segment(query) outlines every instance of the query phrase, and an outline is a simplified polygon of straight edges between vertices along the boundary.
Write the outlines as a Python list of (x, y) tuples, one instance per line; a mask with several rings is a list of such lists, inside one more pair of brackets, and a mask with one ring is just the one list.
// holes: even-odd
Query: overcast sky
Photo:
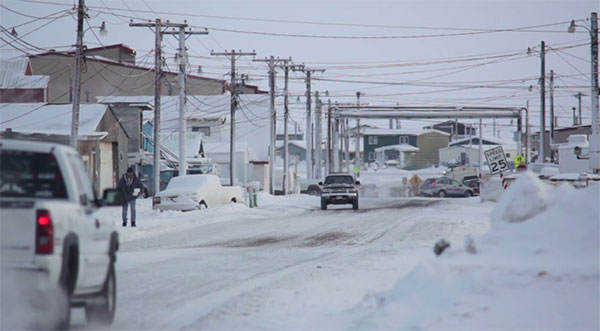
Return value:
[[(210, 57), (210, 50), (220, 51), (233, 49), (245, 51), (255, 50), (259, 59), (272, 55), (326, 70), (324, 74), (314, 73), (313, 90), (328, 91), (333, 101), (356, 102), (355, 91), (365, 93), (361, 99), (370, 104), (437, 105), (525, 106), (528, 99), (532, 113), (531, 123), (537, 125), (540, 99), (537, 83), (540, 73), (539, 43), (543, 39), (549, 48), (546, 60), (546, 71), (555, 70), (555, 105), (560, 127), (571, 124), (571, 108), (578, 103), (573, 94), (580, 92), (590, 95), (590, 61), (589, 33), (580, 27), (575, 35), (566, 32), (570, 19), (580, 20), (578, 24), (589, 26), (590, 13), (599, 9), (598, 0), (552, 1), (295, 1), (88, 0), (90, 29), (85, 33), (85, 42), (90, 47), (119, 43), (124, 43), (137, 49), (139, 63), (151, 66), (153, 59), (154, 35), (149, 29), (128, 27), (130, 17), (138, 21), (159, 18), (176, 22), (186, 21), (196, 29), (209, 28), (209, 35), (191, 36), (188, 40), (190, 62), (195, 73), (201, 65), (205, 76), (228, 79), (229, 62), (225, 57)], [(59, 11), (71, 9), (77, 1), (54, 0), (40, 1), (2, 0), (0, 21), (3, 28), (10, 30), (15, 26), (22, 40), (34, 46), (13, 42), (11, 46), (1, 41), (0, 54), (3, 59), (47, 49), (68, 50), (75, 41), (76, 17), (69, 15), (53, 20)], [(266, 63), (252, 62), (252, 57), (242, 57), (238, 62), (239, 72), (248, 74), (253, 83), (268, 91)], [(176, 68), (173, 58), (178, 42), (171, 36), (165, 36), (163, 44), (170, 69)], [(293, 73), (290, 88), (292, 95), (304, 95), (303, 73)], [(590, 97), (583, 98), (584, 124), (590, 121)], [(109, 34), (101, 37), (95, 27), (106, 21)], [(283, 87), (282, 74), (278, 71), (278, 91)], [(1, 37), (7, 41), (11, 38), (4, 32)], [(534, 49), (530, 56), (526, 54), (527, 47)], [(33, 19), (50, 15), (52, 19)], [(298, 103), (297, 115), (302, 112)]]

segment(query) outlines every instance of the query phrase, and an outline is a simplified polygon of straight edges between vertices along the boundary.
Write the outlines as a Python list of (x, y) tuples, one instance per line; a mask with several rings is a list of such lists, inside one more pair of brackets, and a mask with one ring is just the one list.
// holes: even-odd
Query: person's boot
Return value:
[(127, 224), (125, 220), (122, 224), (123, 227), (126, 227)]
[(136, 227), (136, 223), (134, 222), (132, 222), (131, 225), (131, 227)]

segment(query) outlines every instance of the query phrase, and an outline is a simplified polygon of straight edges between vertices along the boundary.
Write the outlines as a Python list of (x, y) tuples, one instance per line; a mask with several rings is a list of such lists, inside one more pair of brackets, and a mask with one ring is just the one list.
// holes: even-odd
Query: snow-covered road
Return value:
[[(467, 233), (476, 237), (489, 231), (489, 212), (494, 204), (479, 202), (479, 198), (461, 199), (361, 199), (361, 210), (353, 211), (347, 206), (332, 206), (326, 211), (320, 211), (318, 198), (299, 195), (284, 197), (261, 195), (258, 209), (250, 209), (240, 205), (231, 205), (185, 213), (159, 213), (151, 211), (148, 200), (138, 202), (138, 228), (121, 228), (121, 246), (117, 263), (118, 297), (117, 315), (112, 329), (327, 329), (352, 328), (351, 321), (338, 319), (341, 313), (346, 313), (362, 301), (369, 294), (389, 289), (401, 276), (407, 273), (419, 262), (433, 257), (432, 246), (441, 238), (461, 246)], [(74, 329), (93, 329), (98, 327), (85, 324), (83, 313), (73, 310), (73, 325)]]

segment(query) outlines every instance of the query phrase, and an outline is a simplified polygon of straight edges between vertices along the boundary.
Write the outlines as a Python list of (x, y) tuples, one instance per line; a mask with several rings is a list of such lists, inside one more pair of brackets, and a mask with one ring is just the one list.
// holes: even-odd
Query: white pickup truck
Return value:
[(0, 139), (0, 245), (1, 311), (2, 329), (65, 329), (69, 327), (71, 307), (84, 307), (87, 322), (110, 324), (114, 318), (116, 303), (116, 282), (114, 265), (118, 248), (118, 235), (114, 227), (115, 222), (102, 215), (100, 206), (121, 205), (124, 200), (123, 194), (114, 189), (105, 190), (102, 200), (96, 197), (88, 173), (78, 153), (68, 146), (39, 142)]

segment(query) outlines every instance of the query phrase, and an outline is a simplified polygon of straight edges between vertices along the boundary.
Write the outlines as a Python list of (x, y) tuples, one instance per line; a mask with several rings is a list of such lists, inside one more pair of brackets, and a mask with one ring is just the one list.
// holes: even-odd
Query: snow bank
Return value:
[(541, 180), (532, 172), (528, 172), (522, 174), (507, 190), (502, 196), (498, 203), (493, 210), (491, 216), (492, 222), (521, 222), (526, 220), (545, 211), (548, 207), (573, 191), (574, 189), (566, 185), (562, 185), (557, 189), (545, 183)]
[(512, 184), (492, 212), (493, 228), (476, 243), (477, 254), (468, 253), (460, 243), (452, 243), (451, 249), (438, 258), (432, 258), (417, 267), (405, 277), (399, 280), (388, 292), (370, 295), (348, 315), (356, 328), (363, 329), (594, 329), (600, 329), (600, 187), (596, 185), (577, 190), (567, 185), (556, 187), (545, 184), (532, 175), (524, 175)]

